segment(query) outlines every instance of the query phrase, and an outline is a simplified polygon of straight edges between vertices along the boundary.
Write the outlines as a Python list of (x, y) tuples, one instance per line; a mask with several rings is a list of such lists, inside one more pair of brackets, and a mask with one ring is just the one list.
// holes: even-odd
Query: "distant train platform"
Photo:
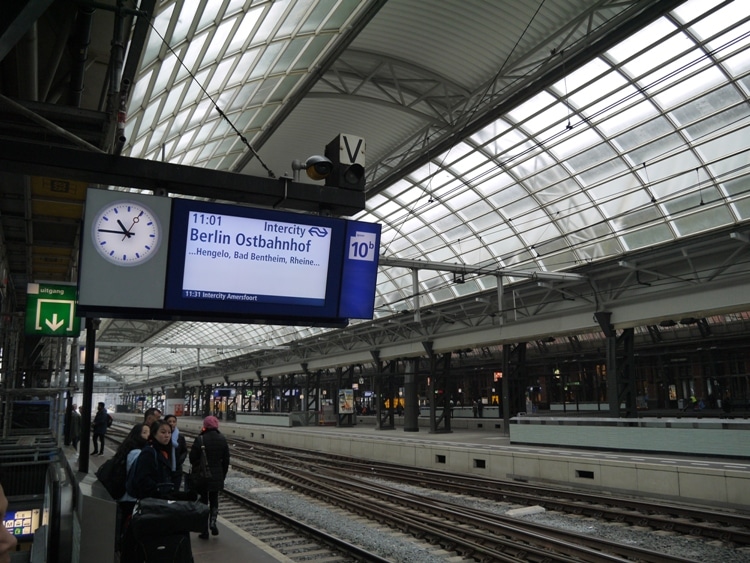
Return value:
[[(743, 507), (750, 506), (750, 457), (739, 455), (716, 455), (699, 447), (724, 447), (727, 452), (747, 444), (748, 421), (744, 419), (725, 420), (717, 418), (620, 419), (561, 417), (526, 417), (521, 421), (512, 422), (510, 435), (495, 428), (503, 422), (498, 419), (469, 419), (482, 424), (482, 428), (455, 428), (449, 432), (430, 432), (429, 428), (420, 427), (418, 431), (406, 431), (399, 426), (386, 430), (377, 429), (372, 420), (358, 420), (356, 425), (280, 427), (233, 422), (222, 422), (220, 429), (225, 435), (277, 446), (392, 462), (398, 464), (497, 478), (563, 485), (656, 498)], [(199, 431), (202, 420), (197, 417), (183, 417), (179, 427), (188, 434)], [(521, 441), (514, 441), (514, 423), (521, 429)], [(592, 444), (572, 444), (573, 440), (581, 440), (588, 435)], [(671, 436), (681, 449), (665, 444)]]

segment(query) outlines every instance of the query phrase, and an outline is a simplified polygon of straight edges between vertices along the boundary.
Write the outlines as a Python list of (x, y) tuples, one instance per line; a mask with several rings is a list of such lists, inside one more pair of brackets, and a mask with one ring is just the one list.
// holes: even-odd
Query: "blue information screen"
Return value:
[(208, 315), (216, 313), (219, 318), (242, 316), (267, 319), (282, 318), (287, 322), (297, 319), (325, 319), (372, 318), (379, 251), (380, 225), (334, 218), (179, 199), (173, 201), (165, 300), (165, 310), (178, 312), (193, 311)]

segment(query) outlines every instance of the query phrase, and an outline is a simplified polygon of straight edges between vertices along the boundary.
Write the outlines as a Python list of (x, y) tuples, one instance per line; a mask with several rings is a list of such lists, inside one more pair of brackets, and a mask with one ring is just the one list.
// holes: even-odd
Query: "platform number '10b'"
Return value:
[(348, 258), (351, 260), (374, 261), (376, 254), (376, 235), (373, 233), (361, 232), (357, 232), (354, 236), (350, 237)]

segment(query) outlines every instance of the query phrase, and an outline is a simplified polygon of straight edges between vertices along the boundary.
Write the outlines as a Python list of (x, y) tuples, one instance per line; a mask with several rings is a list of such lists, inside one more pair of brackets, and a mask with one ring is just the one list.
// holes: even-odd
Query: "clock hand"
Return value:
[(127, 236), (131, 236), (132, 234), (129, 229), (126, 229), (123, 223), (118, 219), (117, 218), (117, 223), (119, 224), (121, 228), (123, 233)]
[(130, 237), (134, 234), (129, 232), (123, 233), (124, 232), (118, 230), (98, 229), (98, 232), (112, 233), (117, 234), (125, 234), (126, 237)]

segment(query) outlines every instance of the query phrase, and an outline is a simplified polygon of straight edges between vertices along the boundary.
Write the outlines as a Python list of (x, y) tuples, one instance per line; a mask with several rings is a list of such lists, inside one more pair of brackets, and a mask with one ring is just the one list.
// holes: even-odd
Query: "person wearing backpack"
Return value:
[(219, 531), (217, 525), (219, 497), (219, 491), (224, 490), (224, 482), (229, 468), (230, 456), (227, 440), (219, 431), (219, 420), (213, 416), (207, 416), (204, 420), (200, 436), (193, 441), (189, 456), (189, 460), (192, 466), (197, 466), (200, 462), (203, 447), (205, 447), (206, 455), (211, 476), (208, 482), (199, 487), (197, 491), (200, 495), (200, 502), (210, 505), (210, 512), (208, 528), (198, 535), (200, 539), (209, 539), (208, 529), (209, 527), (212, 535), (218, 535)]
[(148, 442), (139, 455), (132, 471), (129, 471), (126, 485), (128, 494), (137, 499), (141, 499), (149, 497), (158, 498), (167, 498), (174, 488), (172, 478), (171, 457), (172, 453), (171, 436), (171, 427), (168, 422), (161, 420), (153, 423), (150, 428), (151, 434)]
[[(137, 460), (143, 447), (147, 444), (150, 436), (150, 428), (145, 424), (137, 423), (132, 428), (128, 435), (119, 446), (114, 458), (126, 458), (126, 476)], [(117, 537), (119, 538), (118, 547), (122, 561), (129, 561), (133, 541), (128, 537), (129, 521), (137, 500), (126, 492), (117, 500), (119, 512)], [(122, 482), (123, 488), (126, 482)]]

